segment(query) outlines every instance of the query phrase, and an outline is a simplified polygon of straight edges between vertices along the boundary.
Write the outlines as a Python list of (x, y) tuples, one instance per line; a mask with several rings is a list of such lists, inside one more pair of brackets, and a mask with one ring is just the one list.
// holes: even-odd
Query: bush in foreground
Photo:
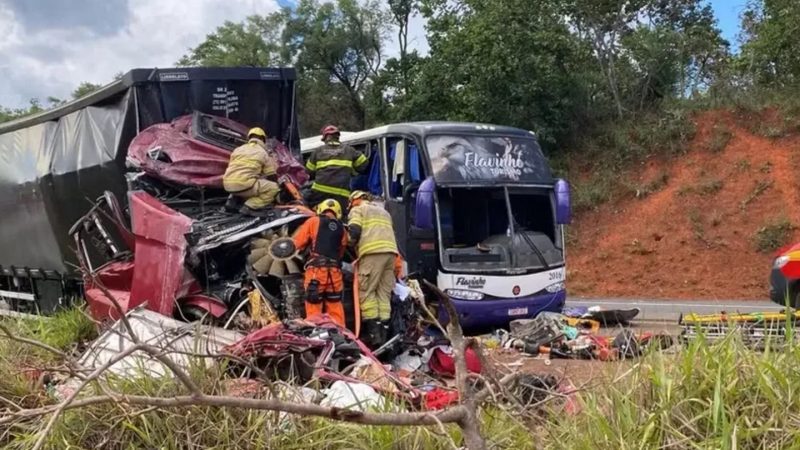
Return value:
[[(580, 392), (581, 412), (571, 417), (553, 403), (526, 416), (494, 404), (483, 408), (482, 430), (492, 448), (522, 449), (529, 448), (573, 449), (620, 448), (794, 448), (800, 446), (800, 349), (793, 347), (768, 347), (763, 353), (750, 350), (735, 333), (712, 345), (699, 339), (671, 354), (654, 352), (631, 364), (607, 364), (608, 374)], [(204, 407), (156, 409), (108, 404), (66, 411), (48, 436), (47, 448), (159, 448), (170, 449), (197, 448), (448, 449), (461, 444), (458, 426), (414, 428), (410, 427), (364, 426), (270, 412)], [(11, 370), (23, 353), (7, 351), (10, 347), (4, 339), (0, 348), (0, 387), (7, 396), (11, 387), (21, 390), (12, 396), (15, 402), (30, 396), (39, 399), (28, 407), (54, 402), (38, 389), (14, 381)], [(186, 391), (172, 379), (143, 377), (132, 380), (110, 380), (114, 389), (127, 394), (176, 395)], [(36, 421), (0, 429), (6, 448), (29, 448), (45, 421)], [(225, 388), (218, 371), (192, 371), (191, 375), (205, 392), (216, 393)]]
[(655, 353), (646, 357), (609, 385), (583, 393), (584, 410), (577, 418), (553, 417), (545, 432), (546, 447), (559, 449), (634, 448), (797, 448), (800, 444), (800, 348), (792, 347), (755, 352), (745, 346), (737, 334), (731, 334), (720, 343), (710, 344), (697, 340), (675, 355)]

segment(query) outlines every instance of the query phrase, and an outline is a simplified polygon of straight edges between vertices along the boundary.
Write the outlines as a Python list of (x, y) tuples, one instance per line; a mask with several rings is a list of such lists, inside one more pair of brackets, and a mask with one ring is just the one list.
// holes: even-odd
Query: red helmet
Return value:
[(322, 139), (324, 141), (328, 135), (338, 135), (340, 134), (340, 130), (336, 126), (332, 125), (326, 125), (321, 131)]

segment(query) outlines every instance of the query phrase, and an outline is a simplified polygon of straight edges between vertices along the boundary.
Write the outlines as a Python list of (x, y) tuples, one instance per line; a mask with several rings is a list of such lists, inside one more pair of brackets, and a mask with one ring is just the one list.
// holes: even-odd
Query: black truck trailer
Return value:
[(154, 124), (169, 122), (177, 117), (198, 112), (228, 118), (249, 126), (260, 126), (299, 155), (299, 140), (295, 109), (295, 70), (290, 68), (177, 68), (173, 69), (134, 69), (112, 83), (86, 96), (56, 108), (0, 125), (0, 297), (17, 309), (50, 312), (74, 296), (80, 296), (80, 278), (73, 247), (68, 235), (70, 227), (90, 209), (93, 201), (107, 190), (123, 199), (126, 189), (126, 156), (130, 142), (139, 132)]

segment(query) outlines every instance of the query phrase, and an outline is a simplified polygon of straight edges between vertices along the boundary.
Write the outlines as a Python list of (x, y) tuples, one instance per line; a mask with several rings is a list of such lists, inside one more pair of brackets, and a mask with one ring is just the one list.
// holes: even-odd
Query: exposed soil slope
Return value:
[[(776, 119), (766, 114), (757, 125), (727, 112), (714, 111), (701, 114), (696, 118), (697, 133), (685, 155), (669, 160), (651, 159), (636, 173), (627, 173), (624, 184), (632, 186), (659, 185), (658, 180), (667, 180), (657, 191), (636, 197), (634, 189), (622, 199), (579, 215), (570, 231), (573, 238), (568, 246), (568, 286), (572, 295), (654, 298), (697, 299), (762, 299), (768, 296), (768, 278), (773, 252), (758, 250), (756, 240), (758, 229), (785, 219), (797, 228), (800, 222), (800, 137), (794, 136), (772, 139), (754, 134), (751, 130), (766, 130), (763, 124)], [(795, 229), (788, 232), (790, 243), (800, 238), (800, 233)]]

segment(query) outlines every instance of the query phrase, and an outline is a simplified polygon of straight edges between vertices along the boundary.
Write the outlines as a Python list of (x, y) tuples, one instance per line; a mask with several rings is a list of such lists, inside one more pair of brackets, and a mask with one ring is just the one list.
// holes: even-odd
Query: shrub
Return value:
[(787, 243), (795, 227), (785, 218), (781, 218), (771, 222), (757, 230), (754, 237), (754, 242), (757, 250), (766, 253), (773, 252)]
[(712, 130), (711, 138), (707, 146), (710, 151), (714, 153), (718, 153), (723, 151), (726, 148), (733, 136), (733, 135), (729, 128), (724, 124), (715, 124)]

